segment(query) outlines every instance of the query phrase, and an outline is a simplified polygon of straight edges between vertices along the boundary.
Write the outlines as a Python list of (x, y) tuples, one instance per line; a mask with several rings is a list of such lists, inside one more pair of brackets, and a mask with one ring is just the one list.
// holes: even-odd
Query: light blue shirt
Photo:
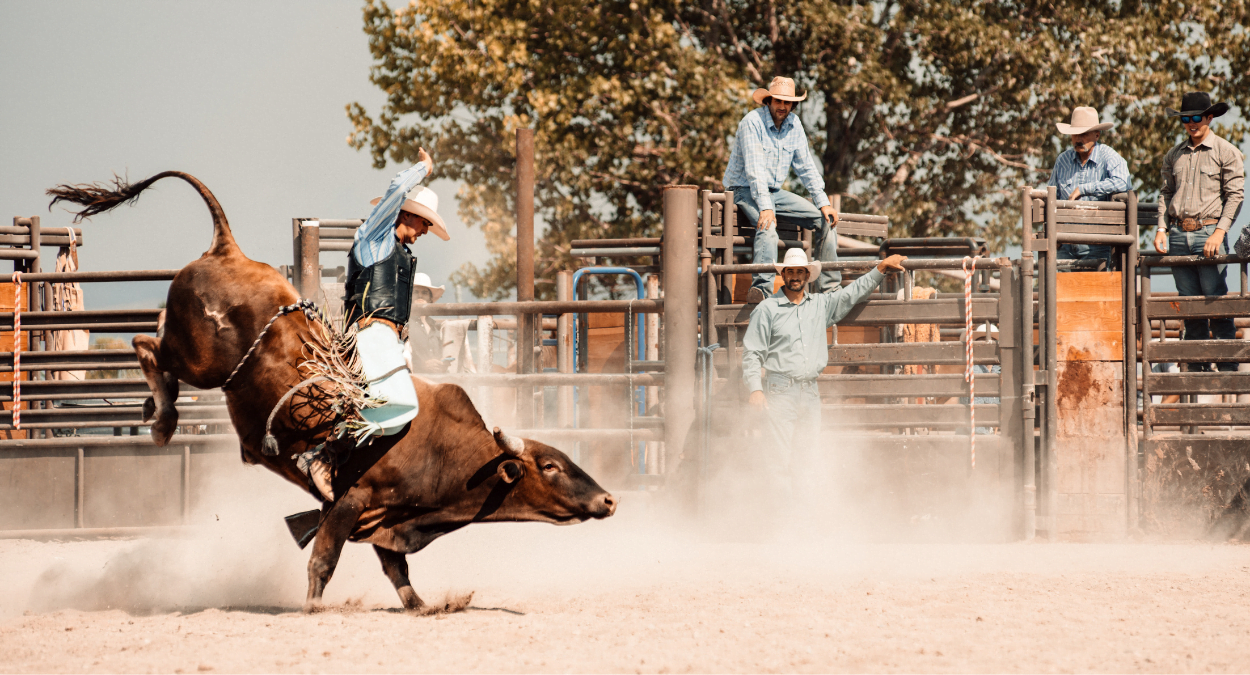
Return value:
[(847, 286), (822, 293), (806, 293), (799, 305), (791, 302), (782, 289), (762, 302), (753, 310), (748, 328), (743, 340), (743, 375), (750, 392), (763, 389), (760, 369), (798, 379), (815, 378), (828, 364), (828, 348), (826, 328), (838, 322), (879, 285), (885, 276), (874, 268)]
[(1096, 143), (1087, 161), (1082, 166), (1074, 149), (1069, 148), (1058, 157), (1052, 170), (1048, 184), (1057, 188), (1057, 198), (1066, 201), (1078, 186), (1081, 193), (1077, 200), (1096, 201), (1109, 201), (1114, 194), (1130, 191), (1131, 180), (1126, 161), (1112, 149), (1101, 143)]
[(429, 172), (429, 167), (423, 162), (419, 162), (412, 167), (398, 173), (391, 182), (386, 192), (365, 221), (355, 234), (352, 252), (357, 262), (363, 267), (368, 267), (390, 256), (396, 245), (395, 228), (398, 214), (409, 191), (423, 180)]
[(761, 106), (744, 117), (738, 126), (729, 162), (722, 181), (726, 189), (750, 186), (752, 198), (760, 210), (774, 210), (774, 205), (769, 192), (779, 189), (787, 178), (792, 166), (818, 208), (829, 205), (822, 176), (812, 159), (810, 146), (801, 122), (794, 112), (788, 115), (779, 130), (775, 125), (768, 108)]

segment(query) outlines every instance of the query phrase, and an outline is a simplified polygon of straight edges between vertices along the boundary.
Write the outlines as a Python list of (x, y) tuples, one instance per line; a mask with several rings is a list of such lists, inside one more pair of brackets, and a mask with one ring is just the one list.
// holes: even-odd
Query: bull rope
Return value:
[(298, 302), (281, 307), (276, 314), (272, 317), (259, 334), (251, 346), (230, 374), (221, 387), (223, 391), (229, 386), (234, 378), (254, 353), (267, 333), (278, 318), (301, 309), (310, 322), (321, 321), (321, 316), (316, 310), (315, 304), (310, 300), (305, 299)]
[(14, 313), (14, 370), (13, 383), (14, 387), (13, 410), (13, 427), (20, 430), (21, 392), (20, 384), (21, 380), (20, 358), (21, 354), (21, 314), (22, 284), (19, 271), (15, 271), (12, 278), (15, 290)]
[[(973, 349), (974, 336), (973, 326), (972, 280), (975, 273), (975, 268), (977, 257), (971, 257), (964, 256), (961, 266), (965, 276), (964, 283), (965, 317), (965, 379), (969, 385), (970, 439), (970, 468), (975, 468), (976, 455), (975, 450), (976, 426), (975, 421), (975, 383)], [(973, 264), (969, 270), (969, 262)]]

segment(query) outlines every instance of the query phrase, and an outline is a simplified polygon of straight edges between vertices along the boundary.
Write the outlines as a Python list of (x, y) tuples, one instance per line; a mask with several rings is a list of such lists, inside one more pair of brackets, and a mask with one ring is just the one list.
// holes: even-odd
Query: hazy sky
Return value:
[[(222, 203), (239, 243), (249, 257), (275, 265), (292, 263), (291, 217), (358, 218), (368, 214), (368, 199), (380, 194), (400, 167), (373, 170), (369, 154), (351, 149), (345, 140), (351, 129), (343, 108), (357, 100), (376, 113), (383, 97), (367, 80), (371, 62), (358, 1), (164, 2), (131, 0), (110, 2), (4, 0), (0, 12), (0, 219), (40, 214), (44, 228), (70, 225), (71, 216), (59, 207), (49, 214), (44, 190), (59, 183), (103, 180), (116, 172), (136, 180), (172, 168), (200, 177)], [(138, 203), (86, 221), (80, 259), (82, 270), (180, 268), (204, 252), (211, 237), (211, 222), (204, 205), (188, 184), (167, 178), (145, 193)], [(481, 232), (465, 230), (456, 215), (454, 182), (432, 181), (453, 240), (423, 239), (413, 247), (422, 269), (439, 284), (464, 261), (486, 262)], [(85, 287), (89, 307), (152, 307), (164, 297), (165, 284), (92, 284)], [(341, 265), (345, 254), (323, 254), (324, 265)]]
[[(348, 0), (168, 2), (124, 0), (110, 2), (4, 0), (0, 10), (0, 219), (41, 214), (45, 228), (69, 225), (71, 217), (60, 208), (48, 214), (45, 190), (58, 183), (102, 180), (117, 172), (136, 180), (167, 169), (184, 170), (202, 179), (222, 202), (240, 245), (250, 257), (279, 266), (292, 262), (291, 217), (350, 218), (367, 215), (369, 199), (381, 193), (399, 167), (373, 170), (369, 156), (348, 147), (345, 105), (357, 100), (376, 113), (383, 97), (366, 79), (371, 61), (358, 2)], [(209, 244), (210, 220), (202, 203), (189, 186), (168, 178), (144, 195), (136, 206), (121, 208), (85, 223), (81, 266), (84, 270), (178, 268), (200, 255)], [(487, 261), (480, 230), (465, 230), (456, 215), (454, 182), (433, 180), (453, 241), (425, 238), (414, 247), (421, 266), (438, 284), (465, 261)], [(152, 307), (164, 297), (165, 284), (91, 284), (86, 287), (88, 307)], [(344, 254), (323, 254), (327, 266), (343, 264)], [(1249, 209), (1232, 230), (1235, 237), (1250, 214)]]

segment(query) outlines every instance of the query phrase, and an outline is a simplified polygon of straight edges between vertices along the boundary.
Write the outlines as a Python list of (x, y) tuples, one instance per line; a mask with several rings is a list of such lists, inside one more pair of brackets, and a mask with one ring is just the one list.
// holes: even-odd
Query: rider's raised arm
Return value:
[(864, 300), (881, 282), (885, 277), (883, 273), (874, 268), (867, 273), (858, 278), (846, 287), (838, 288), (820, 294), (828, 299), (826, 321), (828, 325), (832, 325), (843, 319), (855, 305)]
[(395, 244), (395, 231), (396, 218), (404, 202), (407, 193), (427, 176), (431, 168), (426, 162), (420, 161), (410, 168), (398, 173), (391, 182), (386, 191), (355, 235), (355, 239), (360, 245), (354, 247), (354, 254), (358, 263), (363, 267), (367, 267), (389, 256)]

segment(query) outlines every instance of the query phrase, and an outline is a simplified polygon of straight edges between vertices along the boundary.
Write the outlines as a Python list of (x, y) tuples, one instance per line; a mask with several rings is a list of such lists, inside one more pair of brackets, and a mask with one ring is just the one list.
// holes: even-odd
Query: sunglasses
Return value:
[(1205, 116), (1203, 115), (1193, 115), (1191, 116), (1181, 116), (1180, 121), (1185, 124), (1192, 123), (1198, 123), (1202, 122)]

